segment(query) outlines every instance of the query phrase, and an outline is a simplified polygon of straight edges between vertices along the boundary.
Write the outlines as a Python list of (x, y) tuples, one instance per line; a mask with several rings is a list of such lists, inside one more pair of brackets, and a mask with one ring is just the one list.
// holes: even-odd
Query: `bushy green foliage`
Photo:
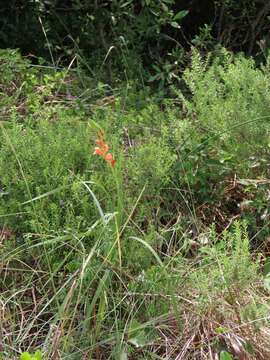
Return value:
[[(2, 90), (5, 95), (11, 82), (18, 81), (6, 99), (14, 108), (0, 125), (0, 271), (5, 275), (0, 278), (0, 304), (3, 308), (4, 350), (10, 351), (10, 347), (23, 350), (42, 348), (45, 358), (51, 358), (55, 350), (76, 360), (77, 356), (127, 358), (150, 358), (164, 352), (155, 345), (162, 341), (163, 332), (175, 335), (184, 350), (185, 327), (191, 313), (196, 336), (209, 325), (212, 334), (220, 327), (241, 328), (245, 321), (264, 315), (266, 307), (260, 299), (261, 278), (259, 264), (251, 250), (254, 245), (253, 234), (267, 226), (267, 182), (259, 185), (268, 175), (267, 159), (269, 155), (268, 96), (269, 68), (256, 69), (253, 62), (241, 56), (236, 58), (221, 48), (218, 53), (204, 57), (194, 50), (191, 65), (184, 73), (185, 86), (179, 90), (172, 106), (169, 101), (161, 102), (146, 89), (136, 94), (137, 89), (130, 86), (117, 91), (107, 104), (106, 92), (101, 84), (101, 103), (88, 93), (70, 87), (66, 72), (36, 71), (15, 52), (2, 52), (0, 59), (4, 72)], [(115, 167), (95, 151), (97, 138), (103, 138), (116, 162)], [(69, 103), (58, 101), (60, 94), (73, 90), (78, 96)], [(247, 224), (236, 224), (233, 231), (227, 230), (235, 217), (247, 218)], [(191, 358), (199, 358), (197, 341), (188, 351)], [(212, 345), (217, 354), (221, 351), (218, 343)], [(22, 103), (25, 109), (24, 113), (16, 111)], [(35, 97), (34, 91), (41, 87), (42, 91)], [(176, 351), (173, 344), (171, 350), (173, 358)], [(230, 353), (232, 348), (220, 344)], [(237, 302), (245, 304), (240, 311)], [(248, 338), (247, 334), (241, 333), (242, 338)], [(210, 228), (214, 222), (217, 230)]]
[(42, 355), (40, 351), (36, 351), (32, 356), (30, 353), (26, 352), (22, 353), (20, 357), (20, 360), (42, 360)]
[[(191, 68), (186, 70), (184, 74), (184, 79), (192, 94), (192, 100), (185, 102), (188, 112), (193, 114), (200, 120), (200, 126), (214, 136), (218, 133), (223, 141), (228, 143), (228, 138), (232, 142), (231, 146), (239, 146), (239, 142), (247, 139), (247, 152), (250, 148), (254, 149), (254, 144), (258, 144), (258, 139), (260, 139), (260, 145), (264, 147), (268, 138), (268, 129), (267, 124), (269, 123), (268, 114), (269, 110), (268, 106), (269, 100), (269, 83), (268, 78), (263, 70), (256, 69), (254, 61), (240, 56), (235, 58), (229, 53), (223, 50), (211, 63), (211, 59), (203, 59), (195, 49), (194, 51)], [(262, 150), (258, 145), (258, 151)]]
[[(62, 224), (73, 227), (76, 219), (78, 229), (82, 220), (87, 223), (87, 218), (79, 220), (79, 216), (85, 217), (78, 208), (76, 198), (81, 201), (84, 196), (84, 190), (75, 184), (87, 179), (87, 172), (91, 163), (91, 151), (89, 147), (89, 131), (86, 123), (72, 122), (48, 122), (42, 120), (35, 125), (34, 129), (29, 126), (14, 124), (11, 129), (2, 129), (1, 154), (1, 187), (5, 193), (2, 214), (24, 211), (28, 214), (24, 217), (29, 226), (28, 231), (38, 231), (38, 229), (45, 231), (60, 229)], [(51, 192), (55, 193), (36, 203), (23, 206), (22, 203)], [(90, 208), (84, 204), (85, 215), (91, 213)], [(76, 217), (75, 207), (78, 211)]]
[(258, 69), (252, 60), (240, 56), (236, 58), (226, 51), (222, 50), (213, 59), (211, 55), (204, 58), (194, 49), (191, 67), (185, 70), (184, 77), (187, 90), (182, 92), (176, 91), (183, 105), (183, 109), (187, 114), (187, 119), (182, 126), (184, 134), (179, 136), (185, 139), (184, 146), (180, 145), (183, 170), (187, 181), (191, 187), (200, 188), (199, 192), (209, 201), (209, 191), (213, 192), (209, 184), (218, 182), (230, 177), (234, 173), (239, 177), (261, 177), (268, 176), (268, 169), (264, 166), (269, 155), (269, 100), (269, 84), (267, 68)]
[[(44, 93), (52, 96), (61, 73), (52, 75), (33, 73), (31, 78), (25, 75), (29, 68), (16, 54), (3, 55), (3, 65), (8, 66), (7, 58), (12, 55), (15, 70), (17, 60), (23, 80), (24, 88), (23, 96), (26, 110), (33, 104), (22, 124), (18, 124), (18, 115), (14, 113), (14, 122), (3, 125), (0, 161), (2, 170), (1, 181), (4, 202), (0, 205), (2, 214), (23, 213), (18, 219), (6, 218), (6, 223), (29, 232), (43, 231), (48, 232), (74, 228), (83, 232), (91, 222), (95, 221), (97, 209), (91, 202), (89, 193), (81, 181), (92, 181), (98, 199), (108, 212), (115, 212), (115, 205), (130, 210), (143, 190), (141, 202), (134, 215), (138, 223), (150, 228), (169, 221), (170, 212), (178, 203), (183, 213), (188, 213), (187, 200), (199, 205), (205, 201), (216, 202), (223, 196), (223, 188), (215, 185), (233, 177), (236, 172), (237, 177), (267, 177), (266, 163), (269, 150), (268, 129), (268, 69), (255, 69), (253, 61), (240, 57), (234, 60), (230, 53), (220, 49), (214, 60), (209, 56), (206, 60), (194, 50), (191, 67), (185, 71), (184, 76), (188, 92), (177, 92), (184, 111), (179, 120), (177, 112), (169, 107), (162, 113), (156, 104), (142, 103), (138, 111), (136, 100), (129, 103), (130, 111), (122, 113), (122, 102), (115, 98), (115, 108), (96, 109), (91, 118), (103, 128), (117, 158), (117, 165), (115, 174), (93, 155), (93, 150), (96, 133), (90, 122), (83, 120), (84, 114), (78, 115), (62, 106), (44, 103)], [(42, 97), (32, 95), (38, 86), (39, 82), (43, 84)], [(261, 212), (265, 212), (265, 192), (261, 192)], [(17, 99), (16, 93), (11, 94), (9, 101)], [(123, 197), (120, 206), (119, 197), (121, 192)], [(42, 197), (33, 202), (36, 197)]]
[[(142, 188), (145, 184), (147, 195), (151, 198), (160, 196), (163, 188), (168, 185), (171, 169), (176, 159), (176, 156), (164, 141), (159, 141), (155, 139), (151, 141), (148, 137), (146, 144), (141, 144), (138, 148), (134, 150), (134, 154), (131, 158), (132, 164), (129, 165), (129, 174), (131, 181), (137, 189)], [(147, 143), (150, 140), (151, 144)]]
[(246, 228), (244, 224), (235, 223), (233, 232), (225, 232), (220, 239), (216, 239), (216, 234), (212, 233), (208, 239), (209, 244), (201, 249), (201, 253), (202, 257), (198, 264), (198, 268), (190, 276), (192, 290), (198, 293), (198, 301), (203, 303), (205, 307), (219, 308), (219, 300), (224, 301), (224, 297), (230, 303), (234, 302), (236, 298), (239, 298), (239, 294), (244, 294), (251, 284), (258, 280), (258, 261), (251, 258), (249, 239)]
[(41, 115), (43, 119), (52, 119), (58, 106), (51, 107), (50, 102), (55, 100), (56, 96), (67, 95), (64, 91), (64, 80), (68, 73), (67, 71), (56, 71), (52, 68), (48, 68), (45, 74), (36, 67), (31, 65), (30, 61), (23, 59), (17, 50), (9, 50), (0, 50), (0, 66), (1, 72), (0, 79), (1, 83), (0, 87), (1, 99), (0, 97), (1, 113), (5, 119), (14, 118), (18, 121), (20, 117), (23, 122), (27, 114), (27, 120), (31, 119), (36, 120)]

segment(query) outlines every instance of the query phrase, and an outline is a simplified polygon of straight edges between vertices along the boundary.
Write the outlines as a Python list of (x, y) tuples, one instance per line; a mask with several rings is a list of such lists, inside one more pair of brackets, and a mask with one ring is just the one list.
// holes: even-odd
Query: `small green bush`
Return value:
[[(0, 206), (2, 214), (22, 212), (26, 214), (19, 217), (19, 223), (15, 220), (13, 227), (17, 225), (26, 231), (43, 231), (47, 232), (60, 230), (63, 226), (81, 228), (82, 222), (87, 223), (87, 213), (91, 214), (91, 205), (82, 200), (86, 197), (86, 192), (75, 184), (83, 180), (90, 180), (86, 177), (93, 159), (89, 145), (89, 134), (87, 124), (76, 122), (53, 122), (41, 121), (36, 124), (35, 129), (14, 123), (11, 129), (7, 128), (3, 130), (2, 135), (0, 160), (1, 168), (1, 187), (5, 194)], [(30, 201), (47, 193), (49, 195), (35, 202)], [(29, 204), (21, 205), (29, 200)], [(85, 211), (85, 218), (82, 212)]]
[(20, 357), (20, 360), (42, 360), (42, 353), (38, 350), (33, 354), (31, 355), (30, 353), (26, 352), (22, 353)]
[(223, 152), (229, 154), (240, 169), (244, 172), (241, 162), (250, 157), (259, 157), (263, 154), (267, 155), (269, 147), (269, 109), (270, 87), (267, 68), (257, 69), (254, 61), (241, 56), (234, 57), (224, 50), (212, 60), (210, 56), (205, 59), (194, 50), (190, 69), (185, 70), (184, 75), (185, 82), (192, 95), (190, 99), (184, 96), (184, 105), (189, 114), (195, 117), (194, 124), (197, 128), (198, 133), (206, 136), (216, 147), (216, 151), (218, 155)]
[(233, 304), (237, 298), (240, 299), (240, 294), (244, 295), (246, 290), (256, 282), (258, 278), (259, 265), (257, 261), (251, 258), (249, 239), (245, 224), (241, 224), (236, 222), (233, 231), (224, 233), (221, 239), (217, 240), (214, 232), (208, 237), (209, 245), (202, 247), (200, 252), (202, 256), (197, 268), (194, 272), (190, 274), (190, 278), (191, 292), (195, 291), (198, 295), (198, 300), (207, 307), (218, 308), (220, 299), (222, 303), (226, 299), (229, 303)]

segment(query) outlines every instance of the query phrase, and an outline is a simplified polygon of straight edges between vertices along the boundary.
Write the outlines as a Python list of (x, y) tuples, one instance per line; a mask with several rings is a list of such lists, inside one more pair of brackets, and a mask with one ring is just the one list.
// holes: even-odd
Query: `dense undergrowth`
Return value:
[[(9, 359), (122, 359), (267, 359), (269, 355), (269, 265), (268, 256), (269, 238), (270, 64), (257, 69), (253, 61), (218, 48), (215, 53), (204, 57), (194, 49), (190, 65), (183, 74), (181, 89), (171, 87), (172, 98), (160, 99), (147, 87), (140, 89), (136, 83), (126, 83), (114, 89), (88, 78), (78, 69), (55, 70), (31, 65), (12, 49), (0, 52), (0, 128), (0, 272), (0, 359)], [(96, 140), (102, 138), (116, 162), (114, 166), (95, 153)]]

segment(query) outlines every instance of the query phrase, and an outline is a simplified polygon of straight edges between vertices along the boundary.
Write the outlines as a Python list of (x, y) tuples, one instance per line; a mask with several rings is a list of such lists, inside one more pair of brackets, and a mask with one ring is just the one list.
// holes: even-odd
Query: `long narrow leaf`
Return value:
[(130, 238), (135, 240), (142, 244), (143, 245), (150, 251), (155, 258), (159, 264), (160, 265), (163, 267), (164, 266), (160, 258), (153, 248), (146, 242), (143, 240), (137, 237), (133, 237), (134, 236), (130, 237)]

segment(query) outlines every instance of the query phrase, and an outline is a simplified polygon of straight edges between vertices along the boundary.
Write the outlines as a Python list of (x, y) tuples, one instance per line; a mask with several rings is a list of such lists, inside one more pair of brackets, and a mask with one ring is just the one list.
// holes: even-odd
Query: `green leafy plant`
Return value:
[(30, 354), (29, 352), (25, 352), (20, 355), (20, 360), (42, 360), (42, 355), (41, 351), (37, 350), (34, 354)]
[(233, 358), (231, 354), (226, 351), (222, 351), (220, 354), (219, 359), (222, 360), (233, 360)]

